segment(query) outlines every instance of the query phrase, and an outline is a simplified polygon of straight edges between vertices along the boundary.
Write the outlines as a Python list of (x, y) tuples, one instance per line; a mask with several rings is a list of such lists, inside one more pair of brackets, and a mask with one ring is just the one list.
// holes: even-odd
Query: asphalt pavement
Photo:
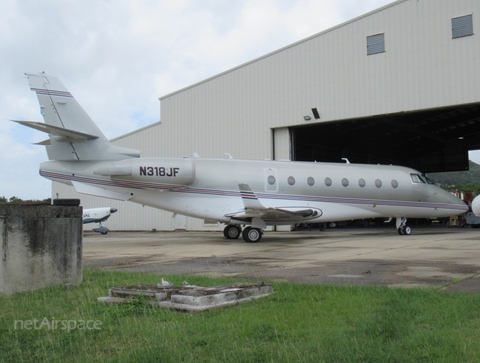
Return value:
[(414, 226), (411, 236), (400, 236), (393, 227), (358, 227), (328, 228), (324, 231), (266, 232), (259, 243), (247, 243), (242, 240), (225, 240), (222, 232), (111, 232), (105, 235), (85, 231), (83, 242), (83, 268), (146, 272), (162, 275), (173, 274), (196, 274), (212, 276), (233, 276), (239, 279), (250, 278), (260, 281), (288, 281), (298, 283), (350, 285), (369, 285), (399, 287), (436, 287), (451, 291), (461, 291), (480, 294), (480, 229), (448, 227), (444, 225), (421, 226)]

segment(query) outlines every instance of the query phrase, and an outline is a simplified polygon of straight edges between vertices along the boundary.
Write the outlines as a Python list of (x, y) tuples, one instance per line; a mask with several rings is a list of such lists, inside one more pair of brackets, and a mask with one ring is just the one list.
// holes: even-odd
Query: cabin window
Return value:
[(343, 178), (342, 180), (342, 184), (344, 187), (348, 187), (349, 183), (348, 179), (347, 178)]
[(313, 186), (315, 183), (315, 181), (313, 177), (308, 177), (307, 182), (309, 186)]
[(275, 177), (272, 175), (270, 175), (267, 180), (270, 185), (274, 185), (276, 181)]
[(288, 179), (288, 184), (292, 186), (295, 184), (295, 178), (293, 176), (289, 176)]
[(382, 186), (382, 181), (380, 179), (376, 179), (375, 181), (375, 185), (377, 188), (381, 188)]
[(364, 186), (365, 188), (366, 183), (364, 179), (362, 178), (360, 178), (358, 182), (359, 186), (363, 188)]
[(328, 188), (329, 187), (332, 185), (332, 179), (328, 177), (326, 178), (325, 179), (325, 184)]
[(413, 183), (425, 183), (425, 181), (419, 176), (421, 175), (415, 174), (411, 174), (411, 179)]
[(398, 187), (398, 180), (397, 182), (394, 178), (391, 182), (392, 187), (395, 189)]

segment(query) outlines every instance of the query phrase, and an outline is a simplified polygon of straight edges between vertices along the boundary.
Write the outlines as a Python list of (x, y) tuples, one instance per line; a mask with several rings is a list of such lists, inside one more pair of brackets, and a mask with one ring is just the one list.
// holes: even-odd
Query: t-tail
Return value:
[(36, 93), (40, 106), (41, 112), (45, 123), (29, 121), (13, 121), (49, 134), (49, 139), (38, 144), (45, 145), (49, 159), (58, 161), (118, 160), (139, 157), (141, 153), (137, 150), (112, 145), (101, 131), (72, 95), (56, 77), (42, 73), (37, 74), (26, 74), (29, 80), (30, 89)]

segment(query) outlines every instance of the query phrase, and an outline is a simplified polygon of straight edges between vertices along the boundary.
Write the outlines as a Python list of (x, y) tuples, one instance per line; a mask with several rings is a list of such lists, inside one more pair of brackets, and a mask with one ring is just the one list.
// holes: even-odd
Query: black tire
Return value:
[(247, 227), (243, 230), (242, 235), (244, 240), (248, 243), (256, 243), (260, 241), (262, 236), (262, 231), (257, 228)]
[(237, 226), (233, 225), (228, 225), (224, 228), (223, 232), (226, 239), (238, 239), (241, 233), (241, 229)]
[(412, 232), (412, 230), (410, 226), (404, 226), (403, 229), (404, 233), (402, 234), (406, 235), (410, 235)]

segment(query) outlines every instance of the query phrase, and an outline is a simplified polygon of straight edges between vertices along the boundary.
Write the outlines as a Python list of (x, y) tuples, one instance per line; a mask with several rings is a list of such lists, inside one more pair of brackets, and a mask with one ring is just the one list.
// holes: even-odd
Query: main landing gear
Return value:
[(107, 227), (104, 227), (100, 224), (102, 223), (99, 223), (99, 227), (97, 228), (93, 228), (92, 230), (97, 233), (106, 234), (110, 231), (109, 230)]
[(242, 231), (240, 227), (236, 225), (227, 225), (224, 229), (223, 234), (224, 232), (224, 237), (227, 239), (238, 239)]
[(254, 243), (259, 242), (261, 238), (263, 233), (260, 228), (254, 228), (249, 226), (243, 229), (243, 233), (239, 226), (235, 225), (227, 225), (224, 229), (223, 233), (226, 239), (238, 239), (241, 233), (244, 240), (249, 243)]
[(258, 228), (249, 227), (245, 227), (242, 233), (242, 236), (245, 241), (246, 242), (250, 243), (254, 243), (259, 242), (262, 236), (262, 230)]
[(412, 231), (411, 227), (406, 225), (407, 219), (404, 217), (400, 217), (396, 219), (396, 225), (399, 235), (410, 235)]

